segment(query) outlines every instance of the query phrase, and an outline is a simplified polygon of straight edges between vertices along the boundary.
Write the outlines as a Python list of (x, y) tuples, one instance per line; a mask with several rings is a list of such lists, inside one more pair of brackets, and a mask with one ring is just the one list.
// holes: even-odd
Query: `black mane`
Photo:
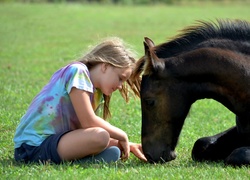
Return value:
[(182, 33), (178, 35), (168, 42), (155, 46), (155, 51), (158, 57), (165, 57), (163, 58), (175, 56), (185, 51), (188, 51), (196, 47), (200, 43), (210, 39), (224, 39), (236, 41), (250, 41), (250, 23), (246, 21), (240, 20), (218, 20), (215, 22), (196, 21), (199, 23), (197, 25), (188, 27), (182, 30)]

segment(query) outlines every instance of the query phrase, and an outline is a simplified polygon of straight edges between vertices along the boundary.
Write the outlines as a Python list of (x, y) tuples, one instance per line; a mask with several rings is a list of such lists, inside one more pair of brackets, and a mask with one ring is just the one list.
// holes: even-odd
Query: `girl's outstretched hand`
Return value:
[(129, 144), (130, 148), (130, 152), (132, 152), (136, 157), (145, 162), (147, 161), (147, 160), (143, 153), (141, 144), (134, 143), (130, 142)]

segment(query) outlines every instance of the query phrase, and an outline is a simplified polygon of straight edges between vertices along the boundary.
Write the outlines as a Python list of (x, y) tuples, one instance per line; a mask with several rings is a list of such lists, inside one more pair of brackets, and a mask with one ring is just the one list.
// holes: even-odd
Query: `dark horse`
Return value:
[(250, 23), (242, 20), (218, 20), (215, 22), (198, 22), (195, 26), (191, 26), (184, 29), (181, 34), (168, 42), (155, 46), (152, 40), (146, 37), (144, 42), (145, 54), (138, 62), (134, 76), (138, 77), (142, 72), (141, 91), (142, 129), (142, 147), (145, 155), (149, 162), (154, 163), (171, 161), (177, 157), (174, 152), (183, 124), (192, 104), (197, 100), (207, 98), (213, 99), (221, 103), (236, 115), (236, 125), (225, 131), (210, 137), (205, 137), (201, 138), (196, 141), (192, 150), (192, 156), (193, 160), (202, 161), (219, 161), (223, 160), (227, 164), (237, 166), (246, 165), (250, 165)]

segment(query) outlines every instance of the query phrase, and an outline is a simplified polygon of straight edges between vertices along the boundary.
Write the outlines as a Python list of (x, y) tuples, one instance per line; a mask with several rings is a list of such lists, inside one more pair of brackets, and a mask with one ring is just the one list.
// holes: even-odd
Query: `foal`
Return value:
[(192, 104), (197, 100), (207, 98), (211, 98), (221, 103), (236, 115), (236, 126), (211, 137), (204, 137), (195, 142), (192, 152), (192, 158), (198, 161), (209, 160), (213, 161), (224, 160), (226, 164), (229, 164), (238, 166), (250, 164), (250, 23), (240, 20), (219, 20), (215, 23), (209, 22), (199, 22), (198, 25), (185, 28), (180, 35), (168, 42), (155, 46), (153, 41), (146, 37), (144, 42), (145, 54), (138, 62), (133, 76), (137, 78), (142, 72), (141, 93), (142, 127), (142, 145), (144, 153), (149, 162), (165, 162), (177, 158), (174, 151), (184, 122)]

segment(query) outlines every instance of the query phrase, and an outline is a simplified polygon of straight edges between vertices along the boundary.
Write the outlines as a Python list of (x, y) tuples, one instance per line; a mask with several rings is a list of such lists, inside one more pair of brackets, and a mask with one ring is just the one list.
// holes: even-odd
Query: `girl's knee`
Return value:
[(95, 143), (100, 145), (100, 147), (106, 148), (109, 144), (110, 139), (110, 135), (107, 131), (102, 128), (98, 128), (100, 127), (96, 128), (95, 127), (94, 133), (93, 140)]

